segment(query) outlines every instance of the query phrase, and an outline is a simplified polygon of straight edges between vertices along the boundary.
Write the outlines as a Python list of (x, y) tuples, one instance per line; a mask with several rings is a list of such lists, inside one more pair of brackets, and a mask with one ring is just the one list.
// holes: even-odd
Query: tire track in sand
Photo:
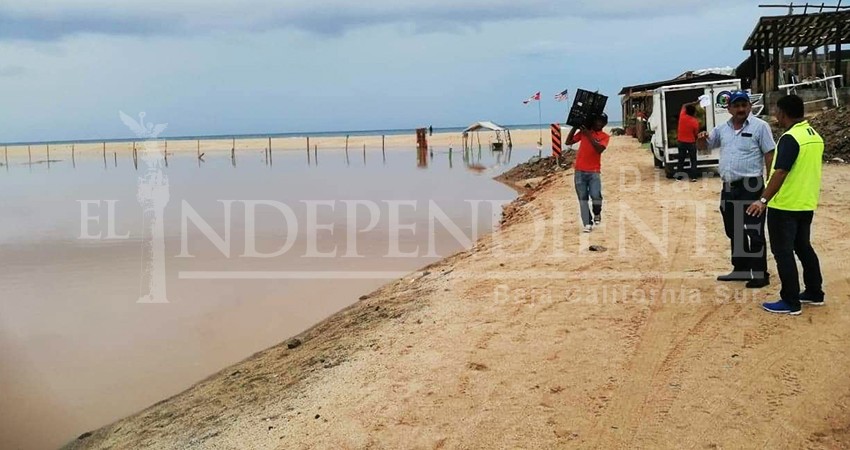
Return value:
[[(706, 343), (718, 338), (723, 327), (714, 325), (727, 320), (733, 320), (745, 310), (745, 304), (717, 304), (701, 302), (692, 307), (684, 308), (677, 304), (667, 305), (656, 301), (650, 304), (650, 313), (645, 321), (640, 339), (629, 363), (624, 370), (627, 374), (626, 381), (613, 392), (605, 414), (594, 423), (592, 435), (596, 438), (591, 445), (597, 448), (621, 448), (664, 443), (658, 440), (666, 430), (664, 423), (681, 392), (676, 381), (680, 376), (685, 376), (691, 362), (703, 360), (703, 347)], [(687, 213), (680, 224), (673, 254), (667, 268), (672, 272), (685, 271), (691, 242), (687, 230), (694, 225), (694, 217)], [(660, 298), (667, 298), (666, 291), (682, 291), (684, 279), (671, 280), (664, 278), (661, 284)]]

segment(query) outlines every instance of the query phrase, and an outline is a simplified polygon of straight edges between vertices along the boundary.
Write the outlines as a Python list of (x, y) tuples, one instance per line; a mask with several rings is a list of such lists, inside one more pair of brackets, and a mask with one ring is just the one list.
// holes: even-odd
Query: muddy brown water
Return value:
[[(144, 163), (136, 171), (129, 156), (108, 161), (80, 158), (30, 165), (19, 159), (0, 169), (0, 410), (0, 448), (55, 448), (82, 433), (133, 413), (181, 391), (214, 372), (300, 332), (394, 278), (463, 249), (474, 236), (490, 232), (497, 222), (501, 205), (516, 196), (512, 190), (492, 180), (493, 176), (538, 153), (536, 149), (514, 149), (510, 155), (477, 151), (468, 159), (458, 152), (437, 151), (424, 168), (413, 150), (373, 151), (346, 156), (340, 150), (321, 153), (318, 165), (299, 152), (276, 152), (270, 166), (261, 150), (239, 156), (235, 166), (227, 153), (207, 155), (200, 167), (194, 155), (169, 155), (169, 166), (158, 172), (167, 176), (168, 203), (163, 212), (163, 257), (157, 261), (169, 303), (149, 304), (137, 302), (149, 289), (151, 250), (150, 218), (139, 203), (139, 175), (146, 173)], [(291, 235), (293, 246), (279, 256), (262, 258), (250, 255), (278, 253)], [(210, 227), (206, 229), (186, 217), (190, 208)], [(294, 225), (272, 203), (291, 209)], [(246, 221), (246, 202), (260, 202)], [(353, 216), (349, 216), (351, 201), (361, 201)], [(455, 225), (454, 230), (434, 218), (435, 214)], [(229, 223), (230, 241), (215, 239), (224, 235)], [(81, 239), (84, 233), (101, 239)], [(228, 217), (224, 204), (232, 206)]]

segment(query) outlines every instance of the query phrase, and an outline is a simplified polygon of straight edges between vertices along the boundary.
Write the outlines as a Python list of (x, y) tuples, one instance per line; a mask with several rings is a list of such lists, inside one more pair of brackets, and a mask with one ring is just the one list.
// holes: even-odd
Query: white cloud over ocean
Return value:
[(707, 2), (699, 0), (627, 0), (554, 2), (550, 1), (472, 0), (467, 1), (435, 0), (430, 1), (396, 0), (347, 1), (343, 0), (294, 0), (278, 1), (264, 0), (244, 1), (158, 0), (126, 2), (98, 0), (65, 1), (57, 0), (4, 0), (0, 6), (0, 39), (49, 41), (79, 34), (138, 35), (197, 34), (232, 31), (265, 31), (277, 29), (294, 29), (322, 35), (339, 36), (354, 29), (387, 24), (410, 24), (417, 32), (458, 31), (476, 28), (488, 23), (521, 20), (557, 18), (608, 19), (656, 18), (680, 15), (692, 15), (738, 3), (730, 0)]
[(551, 98), (563, 89), (590, 88), (610, 95), (608, 115), (618, 121), (620, 104), (615, 95), (622, 86), (673, 77), (689, 69), (739, 64), (747, 55), (740, 49), (762, 10), (749, 1), (601, 1), (592, 2), (432, 1), (293, 1), (203, 2), (195, 0), (124, 2), (97, 0), (0, 0), (0, 143), (10, 142), (128, 137), (126, 127), (115, 119), (117, 111), (146, 111), (149, 117), (169, 123), (168, 136), (338, 130), (409, 128), (421, 125), (462, 126), (483, 119), (509, 124), (538, 122), (537, 110), (523, 106), (521, 101), (538, 90), (545, 94), (542, 109), (544, 121), (563, 120), (566, 105)]

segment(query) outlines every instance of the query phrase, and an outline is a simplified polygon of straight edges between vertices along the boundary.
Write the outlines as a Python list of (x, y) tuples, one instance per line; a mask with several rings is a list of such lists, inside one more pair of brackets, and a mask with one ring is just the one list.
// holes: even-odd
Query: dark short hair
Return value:
[(608, 123), (608, 118), (607, 114), (603, 113), (597, 115), (595, 119), (597, 121), (599, 121), (607, 125)]
[(790, 118), (797, 119), (803, 118), (805, 110), (804, 103), (802, 99), (799, 96), (791, 94), (780, 98), (777, 103), (777, 107)]
[(694, 116), (696, 113), (696, 107), (692, 104), (690, 104), (686, 106), (686, 113), (689, 115)]

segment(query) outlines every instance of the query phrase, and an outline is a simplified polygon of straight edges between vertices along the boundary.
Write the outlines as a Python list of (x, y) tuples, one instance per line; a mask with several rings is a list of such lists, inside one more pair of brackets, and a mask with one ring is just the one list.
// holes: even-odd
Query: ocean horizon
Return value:
[[(322, 131), (310, 131), (267, 133), (232, 134), (196, 135), (165, 137), (155, 140), (164, 141), (176, 141), (234, 139), (284, 138), (311, 137), (378, 136), (395, 136), (413, 133), (416, 128), (404, 128), (400, 129), (350, 130)], [(118, 143), (140, 141), (144, 139), (128, 137), (120, 138), (64, 140), (2, 142), (1, 146), (43, 145), (87, 144), (96, 143)], [(521, 130), (538, 129), (540, 124), (515, 124), (511, 125), (502, 125), (510, 130)], [(441, 133), (462, 132), (468, 126), (460, 126), (456, 127), (435, 127), (432, 132)], [(621, 121), (611, 121), (608, 126), (623, 126)], [(549, 124), (542, 124), (543, 128), (548, 128)]]

